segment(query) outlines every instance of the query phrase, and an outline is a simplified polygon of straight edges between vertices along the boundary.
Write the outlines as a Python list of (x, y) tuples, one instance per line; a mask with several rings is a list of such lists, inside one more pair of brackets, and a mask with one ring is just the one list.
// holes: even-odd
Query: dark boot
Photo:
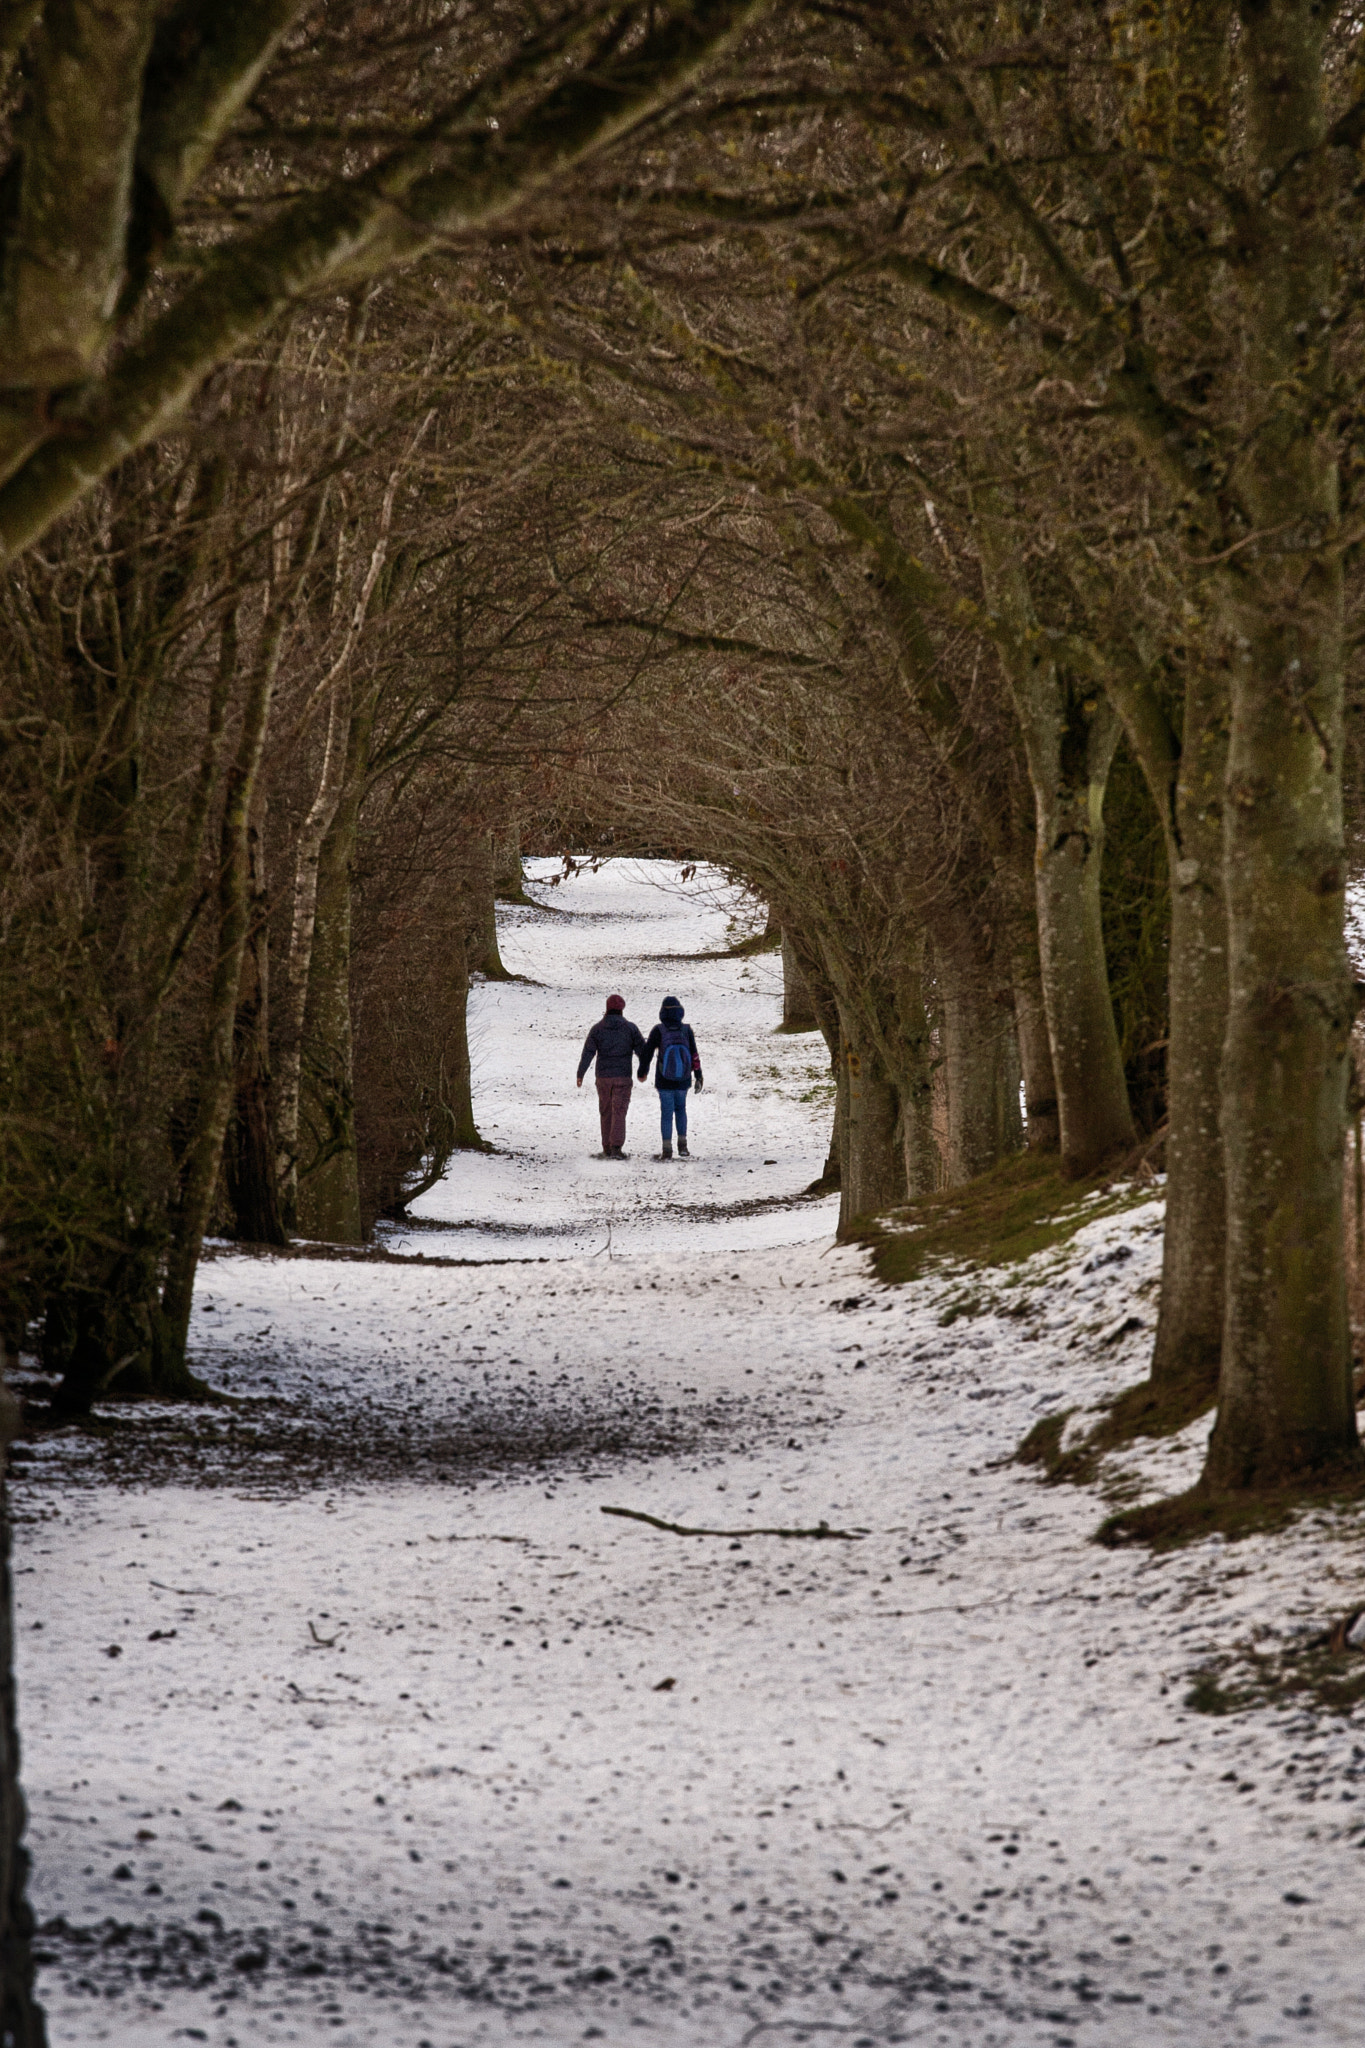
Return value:
[(677, 1142), (678, 1150), (678, 1154), (680, 1158), (686, 1158), (690, 1157), (687, 1140), (685, 1136), (680, 1135)]
[(660, 1157), (663, 1160), (671, 1160), (673, 1157), (673, 1148), (671, 1143), (667, 1141), (663, 1141)]

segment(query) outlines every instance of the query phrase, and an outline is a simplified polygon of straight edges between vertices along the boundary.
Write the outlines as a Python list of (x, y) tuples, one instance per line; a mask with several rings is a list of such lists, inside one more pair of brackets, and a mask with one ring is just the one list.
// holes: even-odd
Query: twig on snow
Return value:
[(704, 1528), (675, 1524), (643, 1512), (615, 1506), (604, 1506), (599, 1510), (606, 1515), (636, 1520), (665, 1532), (688, 1537), (706, 1536), (728, 1538), (742, 1538), (760, 1536), (858, 1541), (862, 1539), (867, 1531), (848, 1531), (832, 1528), (823, 1520), (814, 1528), (758, 1527), (728, 1528)]
[(913, 1818), (912, 1814), (908, 1809), (895, 1814), (888, 1820), (879, 1824), (871, 1824), (848, 1821), (829, 1822), (829, 1831), (845, 1830), (865, 1832), (877, 1835)]
[(840, 2034), (865, 2033), (867, 2028), (861, 2023), (851, 2024), (794, 2019), (760, 2020), (742, 2036), (741, 2048), (747, 2048), (764, 2033), (780, 2030), (798, 2030), (803, 2033), (823, 2032)]

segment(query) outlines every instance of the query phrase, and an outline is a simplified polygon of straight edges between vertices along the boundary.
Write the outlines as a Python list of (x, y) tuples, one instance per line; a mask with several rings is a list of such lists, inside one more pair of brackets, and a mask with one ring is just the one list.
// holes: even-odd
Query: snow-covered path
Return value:
[[(462, 1155), (439, 1188), (412, 1206), (425, 1228), (385, 1239), (397, 1249), (446, 1251), (465, 1257), (569, 1255), (601, 1251), (611, 1230), (612, 1251), (700, 1252), (828, 1239), (838, 1199), (793, 1210), (788, 1202), (823, 1171), (831, 1116), (828, 1057), (819, 1035), (777, 1036), (783, 974), (777, 953), (726, 959), (739, 899), (706, 879), (681, 892), (668, 864), (616, 861), (538, 893), (549, 908), (499, 910), (500, 947), (506, 967), (528, 981), (482, 985), (471, 999), (470, 1032), (476, 1102), (484, 1135), (506, 1156)], [(626, 1163), (602, 1162), (594, 1076), (573, 1084), (584, 1036), (616, 989), (627, 998), (627, 1013), (647, 1037), (665, 994), (679, 994), (699, 1038), (706, 1089), (690, 1098), (692, 1160), (661, 1173), (656, 1092), (649, 1084), (633, 1089)], [(556, 872), (547, 862), (529, 864), (531, 874)]]
[[(829, 2039), (1019, 2048), (1361, 2041), (1365, 2015), (1356, 1915), (1365, 1748), (1352, 1721), (1295, 1710), (1209, 1718), (1182, 1705), (1194, 1667), (1260, 1628), (1271, 1642), (1365, 1601), (1359, 1552), (1323, 1517), (1287, 1536), (1149, 1558), (1090, 1546), (1102, 1503), (1002, 1462), (1040, 1414), (1094, 1400), (1140, 1373), (1160, 1244), (1158, 1203), (1094, 1221), (966, 1315), (952, 1274), (898, 1292), (869, 1283), (861, 1253), (832, 1247), (830, 1206), (789, 1201), (824, 1159), (816, 1040), (779, 1038), (773, 960), (645, 966), (641, 956), (718, 947), (724, 910), (661, 894), (658, 874), (611, 869), (558, 891), (558, 915), (510, 914), (505, 958), (547, 986), (497, 985), (479, 996), (480, 1113), (508, 1157), (464, 1159), (400, 1250), (525, 1263), (437, 1264), (220, 1256), (204, 1268), (195, 1324), (199, 1365), (244, 1405), (139, 1464), (126, 1440), (49, 1439), (22, 1480), (20, 1681), (53, 2041), (380, 2044), (380, 2048), (650, 2041), (686, 2048)], [(592, 1162), (591, 1105), (572, 1090), (580, 1036), (615, 979), (645, 1026), (669, 987), (689, 1003), (708, 1068), (692, 1168), (647, 1161), (638, 1097), (628, 1166)], [(1199, 1429), (1128, 1462), (1144, 1487), (1177, 1487), (1197, 1468)], [(680, 1536), (601, 1512), (614, 1505), (710, 1530), (831, 1527), (847, 1537)]]

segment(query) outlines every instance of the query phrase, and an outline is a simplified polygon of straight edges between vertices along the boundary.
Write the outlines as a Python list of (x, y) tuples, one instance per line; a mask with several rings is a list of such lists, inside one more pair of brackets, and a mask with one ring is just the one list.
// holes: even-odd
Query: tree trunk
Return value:
[(525, 890), (519, 825), (514, 822), (502, 830), (495, 831), (493, 839), (494, 893), (497, 901), (535, 907)]
[(1109, 985), (1100, 907), (1104, 791), (1121, 727), (1107, 699), (1086, 698), (1057, 751), (1055, 778), (1038, 807), (1037, 901), (1041, 975), (1057, 1097), (1063, 1171), (1076, 1178), (1092, 1172), (1105, 1158), (1133, 1146), (1135, 1135)]
[(177, 1394), (203, 1393), (202, 1383), (189, 1372), (185, 1355), (195, 1276), (213, 1201), (235, 1089), (234, 1037), (243, 959), (251, 913), (249, 829), (277, 666), (276, 648), (254, 663), (236, 756), (226, 781), (220, 839), (217, 952), (212, 971), (198, 1105), (183, 1172), (181, 1200), (169, 1251), (152, 1372), (158, 1392)]
[(297, 1222), (301, 1083), (305, 1028), (317, 914), (319, 870), (323, 846), (341, 795), (351, 721), (351, 691), (345, 679), (334, 684), (329, 702), (327, 733), (317, 790), (296, 842), (294, 888), (284, 996), (276, 1070), (277, 1183), (285, 1229), (293, 1229)]
[(353, 1073), (350, 977), (351, 951), (351, 876), (367, 770), (375, 700), (372, 691), (350, 718), (340, 796), (319, 855), (315, 920), (304, 1021), (300, 1086), (297, 1206), (300, 1229), (304, 1235), (334, 1243), (359, 1243), (362, 1237)]
[(811, 1031), (819, 1028), (811, 997), (789, 936), (784, 930), (782, 937), (781, 955), (783, 970), (783, 1003), (782, 1030), (795, 1033)]
[(962, 1185), (1024, 1147), (1019, 1097), (1019, 1069), (1011, 999), (1001, 990), (975, 920), (966, 914), (936, 930), (935, 959), (941, 1004), (947, 1133), (943, 1171), (945, 1187)]
[(836, 998), (818, 953), (801, 935), (784, 926), (784, 946), (790, 945), (797, 968), (802, 977), (817, 1025), (828, 1051), (835, 1088), (835, 1108), (830, 1140), (824, 1168), (818, 1181), (831, 1191), (842, 1187), (847, 1143), (848, 1075), (841, 1051), (839, 1016)]
[(1024, 741), (1035, 805), (1037, 922), (1041, 979), (1056, 1090), (1063, 1171), (1081, 1177), (1136, 1140), (1106, 969), (1100, 902), (1104, 793), (1121, 726), (1114, 708), (1100, 693), (1081, 690), (1060, 673), (1036, 619), (1025, 573), (1014, 505), (1004, 488), (987, 485), (976, 492), (978, 538), (988, 599), (1002, 629), (1002, 661)]
[(262, 805), (262, 813), (248, 827), (249, 895), (248, 931), (234, 1033), (235, 1102), (224, 1158), (225, 1178), (240, 1241), (281, 1246), (286, 1243), (275, 1175), (276, 1150), (270, 1116), (269, 1016), (269, 937)]
[(1060, 1149), (1060, 1125), (1055, 1078), (1040, 968), (1034, 850), (1031, 843), (1026, 850), (1020, 846), (1014, 858), (997, 861), (996, 878), (1001, 918), (1006, 930), (1017, 1044), (1024, 1096), (1025, 1140), (1030, 1152), (1057, 1153)]
[(472, 1099), (472, 1066), (468, 1034), (468, 1013), (469, 977), (464, 950), (455, 945), (452, 949), (452, 985), (451, 996), (455, 1019), (454, 1068), (452, 1076), (452, 1105), (455, 1123), (455, 1145), (461, 1149), (490, 1149), (478, 1130)]
[(1016, 951), (1012, 966), (1015, 1025), (1024, 1095), (1026, 1144), (1030, 1151), (1049, 1154), (1060, 1152), (1061, 1138), (1056, 1082), (1036, 949), (1028, 953)]
[(873, 1216), (904, 1202), (906, 1195), (904, 1152), (899, 1138), (900, 1106), (897, 1091), (873, 1039), (858, 1014), (841, 1000), (839, 1007), (843, 1069), (847, 1087), (846, 1132), (841, 1178), (840, 1236), (850, 1233), (858, 1219)]
[(1352, 1386), (1345, 1275), (1342, 1188), (1349, 1036), (1355, 1006), (1343, 935), (1345, 867), (1341, 805), (1344, 632), (1336, 444), (1323, 416), (1332, 396), (1331, 327), (1322, 312), (1333, 300), (1336, 172), (1323, 148), (1326, 14), (1295, 0), (1242, 8), (1239, 53), (1246, 95), (1248, 191), (1257, 195), (1257, 218), (1245, 227), (1246, 259), (1239, 275), (1247, 387), (1262, 409), (1244, 438), (1236, 477), (1252, 540), (1227, 568), (1232, 669), (1224, 834), (1229, 956), (1228, 1024), (1221, 1073), (1228, 1207), (1227, 1291), (1219, 1407), (1203, 1477), (1216, 1490), (1278, 1484), (1361, 1463)]
[(924, 929), (917, 927), (903, 954), (895, 1002), (895, 1038), (900, 1057), (897, 1070), (902, 1148), (907, 1194), (912, 1197), (935, 1192), (942, 1183), (943, 1167), (933, 1126), (933, 1087), (934, 1061), (931, 1026), (925, 1001), (924, 972), (926, 945)]
[[(7, 1479), (8, 1447), (19, 1423), (18, 1405), (8, 1386), (0, 1382), (0, 2042), (7, 2048), (46, 2048), (45, 2019), (35, 1997), (32, 1941), (35, 1920), (26, 1894), (30, 1859), (23, 1840), (28, 1812), (21, 1787), (14, 1656), (14, 1611), (11, 1566), (11, 1525)], [(8, 1369), (8, 1347), (0, 1336), (0, 1373)]]
[[(1172, 896), (1169, 971), (1168, 1113), (1166, 1211), (1158, 1327), (1149, 1376), (1155, 1389), (1182, 1393), (1182, 1405), (1194, 1409), (1212, 1402), (1217, 1390), (1225, 1306), (1226, 1198), (1220, 1107), (1220, 1069), (1227, 1017), (1227, 923), (1223, 873), (1223, 793), (1227, 747), (1227, 700), (1223, 678), (1203, 663), (1187, 675), (1182, 740), (1176, 781), (1174, 829), (1167, 833)], [(1166, 793), (1148, 777), (1158, 802), (1166, 813)]]
[(496, 911), (495, 848), (493, 834), (479, 834), (470, 851), (467, 867), (470, 925), (468, 954), (470, 973), (482, 973), (487, 980), (509, 980), (513, 978), (502, 961), (499, 950)]
[[(1119, 638), (1117, 627), (1111, 635), (1107, 684), (1164, 826), (1171, 897), (1167, 1074), (1166, 1209), (1160, 1301), (1150, 1379), (1166, 1414), (1193, 1413), (1212, 1402), (1217, 1389), (1225, 1308), (1226, 1196), (1220, 1108), (1221, 1064), (1227, 1017), (1227, 923), (1224, 887), (1223, 813), (1229, 714), (1225, 662), (1205, 633), (1191, 636), (1180, 737), (1171, 724), (1157, 676)], [(1205, 595), (1200, 611), (1206, 619), (1218, 609)], [(1095, 614), (1103, 622), (1108, 593), (1102, 593)], [(1080, 577), (1090, 579), (1091, 565), (1081, 562)]]

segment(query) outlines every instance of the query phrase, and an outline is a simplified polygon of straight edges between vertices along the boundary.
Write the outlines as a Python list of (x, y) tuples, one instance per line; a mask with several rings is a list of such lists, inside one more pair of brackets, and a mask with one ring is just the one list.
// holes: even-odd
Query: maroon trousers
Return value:
[(599, 1106), (603, 1152), (608, 1152), (624, 1146), (627, 1114), (633, 1085), (629, 1077), (620, 1078), (596, 1079)]

